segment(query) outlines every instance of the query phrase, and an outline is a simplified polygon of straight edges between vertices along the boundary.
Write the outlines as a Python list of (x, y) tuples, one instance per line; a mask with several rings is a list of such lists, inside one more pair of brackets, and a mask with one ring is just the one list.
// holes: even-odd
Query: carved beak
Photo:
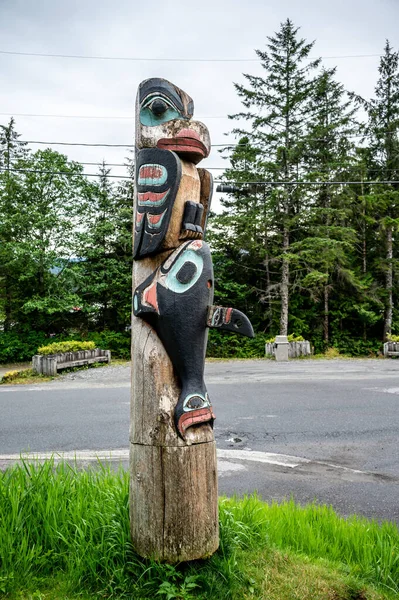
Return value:
[(172, 138), (161, 138), (157, 143), (157, 147), (161, 149), (170, 150), (175, 152), (179, 155), (185, 155), (182, 157), (190, 160), (196, 164), (208, 156), (209, 151), (201, 139), (199, 134), (192, 129), (185, 128), (180, 131)]

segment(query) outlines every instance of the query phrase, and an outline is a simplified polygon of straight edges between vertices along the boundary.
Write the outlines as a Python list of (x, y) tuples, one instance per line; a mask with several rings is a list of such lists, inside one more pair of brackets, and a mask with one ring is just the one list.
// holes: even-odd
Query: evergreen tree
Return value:
[[(368, 102), (357, 97), (368, 112), (368, 120), (366, 131), (368, 138), (367, 163), (369, 180), (389, 181), (399, 181), (399, 54), (393, 50), (388, 40), (379, 64), (379, 77), (375, 90), (375, 97)], [(397, 254), (394, 250), (394, 241), (399, 225), (399, 185), (388, 183), (384, 185), (369, 186), (369, 193), (366, 199), (374, 225), (375, 235), (379, 237), (380, 247), (384, 253), (376, 252), (375, 267), (383, 276), (384, 298), (384, 325), (383, 336), (385, 341), (392, 330), (394, 302), (397, 293), (394, 287), (394, 277), (397, 270), (398, 259)]]
[(13, 320), (12, 309), (16, 298), (18, 287), (18, 276), (21, 257), (16, 250), (16, 245), (22, 233), (21, 229), (22, 225), (21, 213), (24, 209), (19, 201), (22, 175), (17, 171), (18, 162), (24, 159), (29, 155), (25, 144), (19, 141), (20, 136), (15, 129), (15, 122), (12, 117), (7, 126), (0, 125), (0, 302), (3, 308), (3, 325), (5, 332), (11, 328)]
[[(280, 334), (287, 334), (288, 325), (290, 273), (290, 246), (295, 238), (293, 232), (301, 210), (301, 190), (291, 183), (297, 180), (303, 168), (306, 132), (306, 121), (309, 116), (308, 99), (313, 85), (312, 72), (319, 64), (318, 60), (308, 60), (314, 43), (308, 43), (299, 37), (298, 30), (288, 18), (276, 34), (268, 39), (265, 51), (256, 50), (266, 74), (262, 77), (244, 74), (249, 86), (235, 84), (236, 89), (247, 112), (242, 112), (232, 117), (246, 119), (251, 125), (251, 131), (246, 131), (241, 128), (233, 129), (236, 134), (247, 136), (252, 147), (259, 149), (256, 173), (264, 180), (277, 183), (268, 194), (268, 209), (260, 208), (260, 215), (268, 212), (275, 227), (274, 237), (280, 248), (279, 254), (273, 258), (280, 263), (279, 292), (281, 301), (280, 320)], [(252, 227), (254, 223), (248, 221), (248, 227)]]
[(304, 168), (307, 180), (312, 184), (307, 188), (306, 218), (302, 228), (302, 240), (293, 245), (299, 248), (299, 262), (307, 272), (301, 282), (301, 287), (308, 289), (315, 301), (322, 301), (323, 344), (328, 348), (330, 341), (330, 295), (338, 283), (352, 288), (352, 295), (356, 295), (360, 285), (355, 273), (351, 268), (350, 258), (354, 251), (357, 238), (356, 233), (350, 221), (353, 198), (353, 192), (347, 185), (336, 185), (328, 182), (347, 181), (352, 178), (355, 159), (355, 147), (350, 137), (360, 128), (354, 118), (356, 110), (346, 95), (343, 86), (335, 80), (335, 69), (323, 69), (315, 82), (309, 102), (308, 138)]

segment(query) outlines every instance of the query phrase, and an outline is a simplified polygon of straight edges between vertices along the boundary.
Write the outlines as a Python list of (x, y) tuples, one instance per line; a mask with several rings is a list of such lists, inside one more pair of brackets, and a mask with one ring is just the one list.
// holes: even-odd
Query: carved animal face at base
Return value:
[(196, 164), (209, 155), (210, 149), (210, 137), (207, 127), (201, 122), (192, 120), (194, 108), (193, 100), (182, 90), (166, 80), (159, 78), (153, 78), (142, 82), (139, 87), (136, 104), (136, 145), (137, 149), (154, 147), (174, 151), (182, 158)]

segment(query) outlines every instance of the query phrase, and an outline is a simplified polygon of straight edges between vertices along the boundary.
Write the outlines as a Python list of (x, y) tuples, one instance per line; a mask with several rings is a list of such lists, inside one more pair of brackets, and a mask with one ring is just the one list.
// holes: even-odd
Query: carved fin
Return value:
[(226, 331), (230, 331), (236, 333), (252, 338), (256, 337), (255, 336), (251, 322), (246, 315), (239, 310), (228, 307), (215, 306), (211, 305), (208, 310), (207, 326), (211, 328), (218, 328)]

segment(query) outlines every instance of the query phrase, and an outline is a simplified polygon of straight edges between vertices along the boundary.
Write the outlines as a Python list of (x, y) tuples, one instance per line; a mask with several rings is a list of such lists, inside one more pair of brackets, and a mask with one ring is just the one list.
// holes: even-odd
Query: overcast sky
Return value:
[[(301, 30), (301, 35), (308, 41), (315, 40), (313, 56), (332, 57), (381, 54), (386, 37), (397, 50), (399, 46), (399, 0), (201, 0), (197, 2), (177, 0), (140, 2), (132, 0), (0, 0), (0, 51), (118, 57), (207, 59), (214, 62), (100, 60), (0, 55), (0, 123), (6, 123), (11, 114), (16, 115), (17, 128), (25, 140), (128, 144), (134, 141), (134, 106), (137, 87), (141, 80), (154, 76), (167, 78), (192, 95), (195, 105), (195, 116), (207, 123), (213, 144), (222, 144), (235, 138), (225, 135), (233, 125), (225, 117), (241, 108), (231, 82), (242, 82), (242, 73), (260, 74), (262, 70), (256, 59), (254, 48), (264, 48), (267, 36), (273, 34), (288, 16)], [(337, 76), (347, 88), (367, 97), (372, 96), (377, 76), (378, 56), (356, 58), (325, 58), (324, 65), (338, 67)], [(88, 162), (123, 162), (127, 149), (70, 147), (53, 146), (73, 159)], [(19, 113), (101, 117), (109, 118), (79, 118), (21, 117)], [(224, 163), (214, 148), (211, 156), (201, 166), (220, 167)], [(238, 62), (218, 62), (214, 59), (236, 59)], [(123, 174), (123, 168), (113, 168), (113, 174)], [(96, 172), (96, 167), (86, 167), (87, 172)], [(222, 172), (214, 170), (214, 177)]]

